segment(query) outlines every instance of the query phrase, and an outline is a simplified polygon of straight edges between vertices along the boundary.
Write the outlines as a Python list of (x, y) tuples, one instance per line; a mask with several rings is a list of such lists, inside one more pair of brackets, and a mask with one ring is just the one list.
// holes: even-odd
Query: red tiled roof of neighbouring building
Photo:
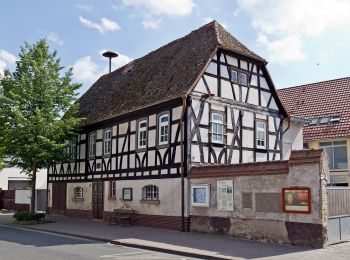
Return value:
[(312, 125), (314, 126), (306, 125), (303, 128), (303, 133), (305, 141), (342, 137), (350, 137), (350, 77), (314, 83), (277, 90), (280, 100), (290, 116), (301, 116), (308, 119), (316, 118), (324, 116), (340, 116), (340, 122), (336, 123)]
[(189, 178), (203, 178), (224, 177), (247, 176), (260, 176), (267, 175), (288, 174), (289, 170), (289, 165), (296, 165), (319, 163), (322, 158), (323, 149), (308, 149), (304, 150), (292, 151), (291, 155), (289, 160), (272, 161), (260, 162), (245, 163), (241, 164), (209, 165), (202, 166), (192, 167)]
[(295, 164), (304, 164), (315, 163), (320, 162), (322, 155), (324, 151), (323, 149), (307, 149), (303, 150), (298, 150), (292, 151), (288, 162), (290, 165)]

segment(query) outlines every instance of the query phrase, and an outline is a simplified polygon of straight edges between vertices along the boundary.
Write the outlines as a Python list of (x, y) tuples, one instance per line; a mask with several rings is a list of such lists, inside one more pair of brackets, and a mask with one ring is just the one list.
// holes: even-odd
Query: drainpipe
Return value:
[(187, 102), (186, 103), (187, 98), (187, 94), (183, 93), (181, 96), (183, 105), (182, 107), (182, 111), (180, 125), (181, 138), (180, 142), (181, 148), (181, 194), (181, 221), (182, 219), (181, 227), (181, 231), (183, 232), (187, 231), (185, 229), (185, 202), (184, 173), (184, 162), (185, 158), (184, 153), (184, 118), (186, 110)]

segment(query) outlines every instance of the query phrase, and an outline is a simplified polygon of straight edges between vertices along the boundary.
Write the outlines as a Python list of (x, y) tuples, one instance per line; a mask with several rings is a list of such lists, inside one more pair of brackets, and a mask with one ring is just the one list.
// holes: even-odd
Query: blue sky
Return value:
[(74, 81), (83, 84), (82, 93), (101, 75), (107, 72), (107, 60), (100, 55), (103, 50), (113, 50), (121, 54), (113, 63), (114, 69), (192, 31), (213, 19), (219, 21), (229, 32), (255, 52), (269, 61), (268, 67), (277, 88), (285, 87), (350, 76), (348, 61), (350, 57), (350, 0), (344, 0), (217, 0), (99, 0), (65, 0), (55, 1), (33, 0), (1, 0), (1, 3), (0, 72), (5, 68), (14, 69), (16, 57), (24, 40), (31, 43), (46, 37), (52, 49), (57, 49), (63, 65), (74, 69)]

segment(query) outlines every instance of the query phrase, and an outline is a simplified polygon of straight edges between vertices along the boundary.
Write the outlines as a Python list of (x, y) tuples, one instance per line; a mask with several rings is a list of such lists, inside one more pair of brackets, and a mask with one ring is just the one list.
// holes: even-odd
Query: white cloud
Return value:
[(85, 83), (87, 82), (91, 83), (97, 80), (97, 78), (101, 75), (98, 71), (98, 65), (92, 61), (90, 56), (86, 56), (77, 60), (73, 65), (73, 75), (75, 79), (79, 82)]
[(170, 0), (122, 0), (123, 4), (127, 6), (131, 6), (144, 8), (148, 9), (149, 12), (155, 15), (168, 15), (181, 16), (185, 16), (189, 15), (192, 11), (194, 4), (193, 0), (176, 0), (178, 1)]
[[(72, 67), (73, 67), (73, 73), (74, 79), (81, 83), (86, 83), (90, 84), (95, 82), (101, 75), (108, 73), (109, 68), (108, 67), (108, 60), (101, 56), (104, 65), (100, 66), (96, 63), (92, 61), (91, 56), (86, 56), (76, 60)], [(128, 56), (123, 54), (119, 54), (117, 58), (112, 59), (112, 70), (118, 69), (133, 60)], [(101, 50), (99, 53), (101, 55), (107, 50)]]
[[(307, 0), (286, 0), (282, 1), (278, 0), (237, 0), (238, 8), (234, 13), (235, 17), (243, 13), (249, 14), (253, 27), (259, 31), (257, 32), (280, 38), (276, 41), (274, 46), (280, 46), (285, 44), (284, 48), (294, 46), (296, 60), (301, 60), (302, 55), (300, 44), (302, 45), (303, 40), (308, 37), (316, 37), (324, 34), (334, 29), (347, 28), (350, 26), (350, 1), (344, 0)], [(270, 50), (274, 50), (279, 49), (276, 47), (272, 48), (270, 45), (274, 43), (269, 42)], [(285, 59), (291, 61), (294, 59)]]
[(145, 29), (158, 29), (162, 20), (163, 19), (159, 18), (149, 17), (150, 18), (145, 18), (142, 23)]
[(14, 65), (17, 59), (16, 56), (4, 50), (0, 50), (0, 77), (2, 77), (5, 69), (10, 67)]
[(101, 33), (102, 34), (111, 31), (119, 30), (120, 28), (119, 24), (116, 22), (108, 19), (104, 17), (102, 18), (101, 19), (100, 23), (95, 23), (85, 18), (80, 16), (79, 19), (82, 24), (89, 28), (95, 29)]
[(76, 7), (82, 10), (88, 11), (91, 12), (92, 11), (94, 7), (91, 5), (87, 5), (77, 4)]
[(159, 28), (161, 21), (162, 21), (161, 16), (186, 16), (191, 14), (192, 10), (195, 5), (193, 0), (175, 0), (177, 1), (171, 0), (122, 0), (123, 6), (130, 6), (136, 8), (138, 12), (140, 12), (143, 19), (142, 23), (145, 29), (155, 29)]
[(48, 40), (52, 42), (56, 43), (60, 45), (63, 45), (64, 42), (57, 33), (53, 32), (50, 32), (47, 37)]
[(266, 35), (260, 35), (258, 38), (258, 42), (266, 46), (270, 54), (271, 61), (282, 63), (293, 61), (298, 61), (306, 59), (306, 55), (302, 52), (303, 43), (299, 36), (291, 36), (278, 40), (270, 42)]

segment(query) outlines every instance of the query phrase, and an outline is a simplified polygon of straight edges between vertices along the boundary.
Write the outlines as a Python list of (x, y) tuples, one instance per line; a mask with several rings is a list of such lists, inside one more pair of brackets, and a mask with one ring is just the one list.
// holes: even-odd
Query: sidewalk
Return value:
[[(194, 257), (210, 259), (257, 259), (255, 258), (277, 259), (347, 259), (350, 254), (350, 248), (348, 243), (332, 246), (325, 249), (316, 249), (301, 247), (294, 247), (243, 240), (229, 237), (188, 232), (182, 232), (160, 229), (156, 229), (136, 226), (132, 227), (109, 226), (108, 224), (96, 221), (73, 218), (54, 216), (49, 216), (50, 220), (54, 221), (54, 223), (43, 224), (23, 227), (32, 229), (70, 235), (134, 247), (136, 247)], [(0, 223), (8, 223), (9, 217), (0, 216)]]

